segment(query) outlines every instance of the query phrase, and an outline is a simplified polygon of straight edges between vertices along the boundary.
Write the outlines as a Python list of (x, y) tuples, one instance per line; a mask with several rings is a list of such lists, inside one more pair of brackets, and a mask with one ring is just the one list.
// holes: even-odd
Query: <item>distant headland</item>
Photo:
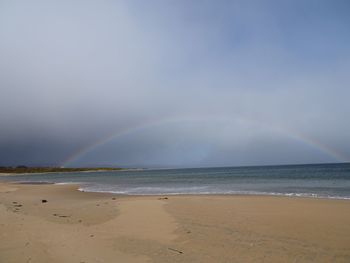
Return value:
[(37, 173), (48, 173), (67, 172), (80, 172), (101, 171), (112, 171), (127, 170), (124, 168), (120, 168), (102, 167), (76, 168), (54, 167), (29, 167), (21, 165), (22, 166), (10, 166), (8, 167), (0, 166), (0, 173), (7, 174), (16, 174)]

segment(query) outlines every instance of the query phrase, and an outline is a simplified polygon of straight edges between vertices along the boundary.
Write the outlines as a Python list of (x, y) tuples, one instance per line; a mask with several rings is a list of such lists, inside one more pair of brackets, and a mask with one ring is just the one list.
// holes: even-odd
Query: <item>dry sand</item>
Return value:
[(74, 262), (78, 263), (103, 262), (286, 262), (294, 263), (307, 262), (350, 262), (350, 201), (258, 196), (168, 196), (168, 200), (157, 196), (137, 197), (78, 192), (74, 185), (30, 185), (0, 184), (0, 262), (8, 263), (15, 262)]

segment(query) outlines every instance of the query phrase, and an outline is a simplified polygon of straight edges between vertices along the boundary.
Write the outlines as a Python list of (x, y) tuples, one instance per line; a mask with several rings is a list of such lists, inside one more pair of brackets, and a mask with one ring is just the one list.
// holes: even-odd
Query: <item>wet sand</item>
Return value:
[(234, 262), (350, 262), (350, 200), (339, 200), (257, 196), (166, 196), (120, 196), (105, 194), (78, 192), (75, 185), (26, 185), (0, 183), (0, 262), (79, 262)]

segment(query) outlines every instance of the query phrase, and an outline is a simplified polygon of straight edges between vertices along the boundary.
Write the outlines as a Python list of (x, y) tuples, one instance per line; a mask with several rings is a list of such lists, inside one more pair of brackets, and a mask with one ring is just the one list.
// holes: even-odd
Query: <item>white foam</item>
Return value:
[[(350, 197), (345, 196), (337, 196), (323, 195), (311, 193), (288, 193), (270, 192), (248, 191), (220, 191), (216, 190), (208, 191), (204, 191), (209, 187), (198, 187), (176, 188), (148, 187), (140, 187), (127, 189), (113, 190), (97, 188), (91, 187), (81, 187), (77, 190), (85, 192), (92, 192), (107, 193), (129, 195), (142, 195), (146, 196), (151, 195), (254, 195), (275, 196), (298, 197), (312, 198), (329, 199), (333, 199), (350, 200)], [(147, 191), (141, 191), (145, 189)]]
[(75, 182), (58, 182), (60, 183), (55, 183), (55, 185), (72, 185), (79, 184), (79, 185), (83, 183)]

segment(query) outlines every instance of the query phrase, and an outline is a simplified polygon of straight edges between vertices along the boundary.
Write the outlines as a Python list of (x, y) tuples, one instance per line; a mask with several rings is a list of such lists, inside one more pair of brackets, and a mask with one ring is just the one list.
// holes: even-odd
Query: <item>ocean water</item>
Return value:
[(87, 172), (79, 173), (65, 173), (35, 174), (23, 176), (1, 176), (0, 181), (13, 181), (25, 183), (31, 182), (40, 183), (57, 183), (61, 184), (72, 183), (79, 183), (81, 191), (102, 192), (133, 195), (190, 194), (234, 194), (298, 196), (327, 198), (350, 199), (350, 163), (338, 164), (300, 165), (268, 166), (242, 167), (173, 169), (130, 171)]

